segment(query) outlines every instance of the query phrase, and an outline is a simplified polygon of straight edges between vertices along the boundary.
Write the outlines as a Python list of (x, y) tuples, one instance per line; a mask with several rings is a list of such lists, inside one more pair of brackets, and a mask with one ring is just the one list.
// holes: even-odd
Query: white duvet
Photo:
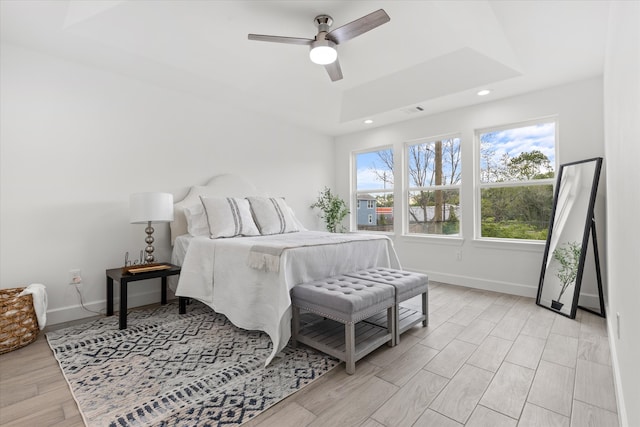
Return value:
[[(244, 329), (265, 331), (273, 341), (273, 349), (265, 364), (269, 364), (275, 355), (284, 348), (290, 338), (291, 303), (289, 292), (294, 285), (362, 269), (376, 267), (401, 268), (390, 237), (382, 235), (358, 234), (341, 234), (338, 238), (330, 233), (310, 231), (302, 232), (267, 236), (214, 239), (203, 237), (180, 236), (176, 240), (172, 256), (172, 263), (183, 266), (178, 283), (171, 286), (177, 296), (194, 298), (210, 306), (217, 312), (226, 315), (233, 324)], [(270, 242), (279, 250), (279, 268), (275, 269), (249, 267), (252, 247), (266, 248)], [(328, 244), (325, 239), (340, 239), (334, 244)]]

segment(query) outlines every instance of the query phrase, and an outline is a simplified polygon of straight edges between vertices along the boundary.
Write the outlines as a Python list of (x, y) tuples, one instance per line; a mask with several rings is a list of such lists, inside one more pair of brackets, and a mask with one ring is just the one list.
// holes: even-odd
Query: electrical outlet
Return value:
[(459, 251), (457, 252), (456, 253), (456, 260), (458, 261), (462, 261), (462, 253), (463, 252)]
[(78, 285), (82, 284), (82, 280), (81, 271), (80, 269), (73, 269), (69, 271), (69, 284), (72, 285)]

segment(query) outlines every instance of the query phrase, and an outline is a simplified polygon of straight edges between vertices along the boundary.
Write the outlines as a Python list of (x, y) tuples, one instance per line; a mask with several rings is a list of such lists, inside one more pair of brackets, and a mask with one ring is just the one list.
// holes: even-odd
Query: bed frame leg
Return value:
[(188, 298), (184, 297), (179, 297), (179, 314), (186, 314), (186, 307)]

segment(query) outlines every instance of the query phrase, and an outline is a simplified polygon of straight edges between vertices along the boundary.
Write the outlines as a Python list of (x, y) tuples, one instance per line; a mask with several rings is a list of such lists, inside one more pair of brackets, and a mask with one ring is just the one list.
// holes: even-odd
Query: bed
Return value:
[[(295, 285), (369, 267), (401, 268), (390, 238), (384, 235), (353, 233), (331, 233), (306, 230), (297, 220), (292, 211), (286, 212), (288, 206), (281, 201), (280, 224), (284, 215), (290, 224), (282, 227), (286, 232), (263, 235), (259, 232), (269, 231), (259, 216), (254, 217), (259, 233), (252, 229), (247, 236), (211, 238), (218, 233), (212, 220), (207, 233), (203, 224), (197, 225), (193, 219), (193, 211), (200, 209), (199, 203), (210, 208), (208, 218), (211, 219), (211, 201), (234, 197), (235, 202), (273, 200), (257, 192), (251, 184), (234, 175), (223, 175), (213, 178), (206, 186), (192, 187), (185, 198), (175, 204), (174, 221), (171, 226), (172, 244), (172, 263), (182, 266), (179, 280), (170, 284), (177, 296), (197, 299), (225, 316), (234, 324), (244, 329), (265, 331), (274, 345), (265, 366), (285, 347), (290, 337), (291, 303), (289, 292)], [(235, 208), (234, 219), (227, 227), (238, 227), (237, 218), (242, 218), (242, 212)], [(217, 215), (215, 223), (225, 223)], [(258, 212), (252, 203), (252, 214)]]

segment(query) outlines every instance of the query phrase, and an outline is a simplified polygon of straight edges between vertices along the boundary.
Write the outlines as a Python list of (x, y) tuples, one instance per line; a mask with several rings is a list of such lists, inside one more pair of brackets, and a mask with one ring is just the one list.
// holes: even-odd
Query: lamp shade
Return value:
[(146, 193), (135, 193), (130, 195), (130, 223), (136, 223), (161, 222), (168, 222), (173, 221), (173, 195), (170, 193), (144, 192)]

